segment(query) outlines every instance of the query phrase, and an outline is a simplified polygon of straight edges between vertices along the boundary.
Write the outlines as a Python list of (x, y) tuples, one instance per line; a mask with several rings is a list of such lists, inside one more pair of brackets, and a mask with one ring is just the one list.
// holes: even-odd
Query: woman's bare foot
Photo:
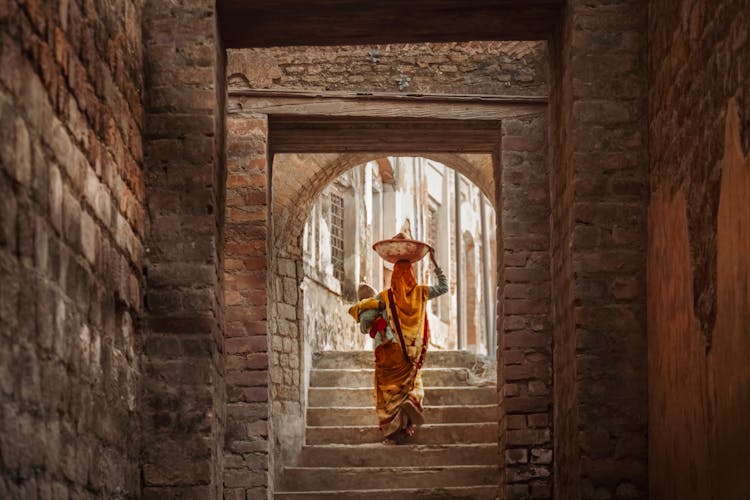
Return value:
[(408, 400), (402, 404), (402, 408), (408, 417), (412, 425), (416, 425), (418, 426), (424, 424), (424, 417), (422, 413), (415, 403), (409, 400)]

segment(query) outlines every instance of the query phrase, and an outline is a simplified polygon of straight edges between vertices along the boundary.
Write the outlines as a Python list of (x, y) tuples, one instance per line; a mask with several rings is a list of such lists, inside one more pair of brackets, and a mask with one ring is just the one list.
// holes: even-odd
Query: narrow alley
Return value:
[[(747, 500), (750, 496), (750, 145), (750, 0), (386, 0), (363, 2), (336, 0), (9, 0), (0, 6), (0, 499), (168, 499), (225, 500), (370, 498)], [(407, 228), (431, 253), (410, 267), (418, 284), (446, 286), (419, 311), (426, 356), (406, 378), (425, 395), (398, 407), (405, 422), (398, 439), (383, 438), (376, 336), (349, 313), (364, 285), (388, 291), (397, 267), (372, 248)], [(399, 336), (405, 360), (411, 362), (392, 297), (377, 303)]]

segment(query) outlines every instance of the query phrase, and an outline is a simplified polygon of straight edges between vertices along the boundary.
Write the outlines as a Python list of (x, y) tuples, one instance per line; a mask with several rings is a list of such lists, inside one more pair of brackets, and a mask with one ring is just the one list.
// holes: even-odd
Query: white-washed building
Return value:
[[(388, 288), (392, 267), (372, 250), (372, 243), (396, 235), (408, 219), (414, 238), (430, 243), (435, 248), (437, 259), (449, 280), (449, 293), (429, 303), (428, 318), (432, 334), (432, 349), (464, 349), (486, 354), (493, 341), (487, 333), (494, 331), (495, 241), (495, 215), (493, 206), (477, 186), (447, 166), (423, 157), (387, 157), (355, 167), (329, 185), (314, 204), (304, 229), (303, 242), (305, 278), (303, 282), (305, 336), (310, 344), (320, 350), (345, 350), (371, 347), (369, 337), (361, 334), (346, 309), (355, 301), (358, 282), (365, 281), (378, 290)], [(425, 258), (414, 266), (420, 283), (436, 284), (435, 274), (429, 271), (429, 259)]]

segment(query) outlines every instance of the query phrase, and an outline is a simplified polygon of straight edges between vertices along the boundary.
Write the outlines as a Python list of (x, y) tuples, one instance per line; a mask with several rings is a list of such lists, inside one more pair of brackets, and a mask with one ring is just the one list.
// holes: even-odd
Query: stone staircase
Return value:
[[(496, 499), (498, 479), (497, 418), (497, 398), (494, 367), (472, 353), (452, 351), (433, 351), (429, 353), (422, 375), (425, 388), (425, 423), (410, 443), (397, 446), (383, 446), (374, 409), (373, 382), (373, 353), (369, 351), (325, 352), (315, 354), (310, 379), (306, 428), (306, 442), (297, 465), (285, 467), (275, 495), (276, 500), (349, 498), (396, 500), (418, 498)], [(491, 372), (491, 377), (483, 377), (481, 372)]]

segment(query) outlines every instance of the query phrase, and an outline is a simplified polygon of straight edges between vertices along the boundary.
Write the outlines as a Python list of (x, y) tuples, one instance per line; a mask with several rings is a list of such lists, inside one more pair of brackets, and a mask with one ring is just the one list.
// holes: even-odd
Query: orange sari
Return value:
[(411, 264), (407, 261), (400, 261), (395, 264), (391, 280), (391, 287), (379, 295), (385, 303), (390, 327), (396, 335), (396, 341), (381, 344), (375, 351), (375, 384), (376, 408), (381, 430), (386, 437), (396, 437), (422, 423), (422, 403), (424, 396), (420, 370), (424, 362), (429, 339), (429, 327), (426, 316), (426, 304), (428, 297), (428, 286), (418, 286)]

